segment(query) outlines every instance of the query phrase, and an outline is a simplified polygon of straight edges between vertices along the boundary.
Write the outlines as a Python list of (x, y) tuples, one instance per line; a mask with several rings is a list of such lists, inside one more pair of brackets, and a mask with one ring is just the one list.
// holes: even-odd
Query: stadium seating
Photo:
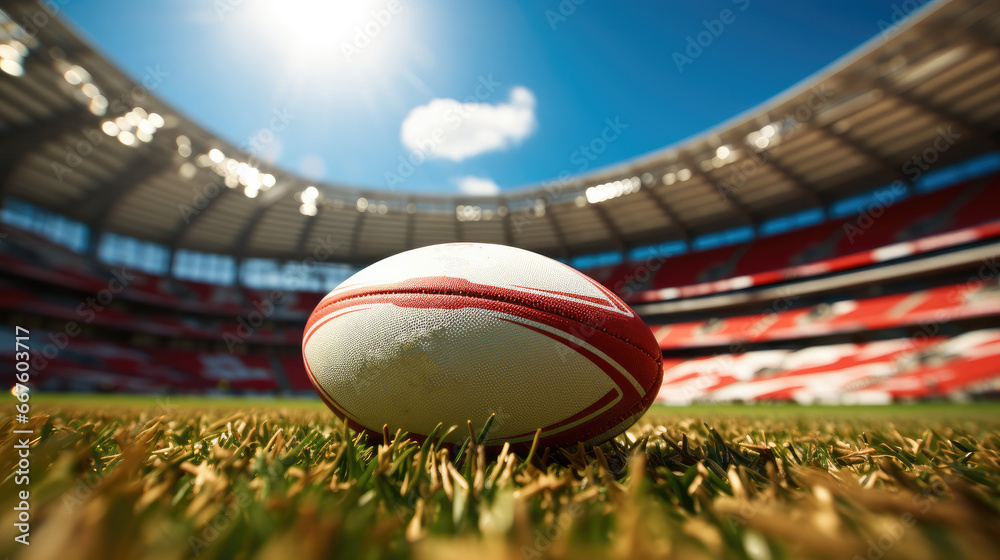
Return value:
[[(633, 286), (627, 295), (634, 302), (654, 301), (704, 295), (877, 264), (888, 259), (931, 251), (1000, 236), (1000, 174), (979, 180), (961, 183), (932, 192), (885, 205), (876, 205), (859, 215), (827, 221), (816, 225), (771, 236), (760, 237), (748, 243), (693, 252), (668, 258), (648, 286)], [(584, 270), (613, 290), (618, 289), (620, 280), (644, 265), (638, 262), (627, 262), (618, 265)], [(883, 251), (887, 247), (910, 240), (915, 244), (895, 251)]]
[(856, 300), (847, 299), (803, 308), (773, 313), (725, 317), (651, 326), (662, 350), (796, 339), (808, 336), (827, 335), (877, 330), (933, 322), (940, 322), (987, 316), (1000, 316), (1000, 291), (994, 278), (988, 282), (970, 282), (937, 287), (931, 289)]
[(985, 329), (968, 332), (951, 338), (933, 337), (900, 338), (858, 344), (852, 343), (808, 347), (798, 350), (761, 350), (735, 354), (725, 354), (666, 364), (663, 385), (657, 400), (662, 404), (681, 405), (696, 402), (738, 402), (793, 401), (805, 404), (878, 404), (918, 398), (963, 398), (1000, 389), (1000, 329)]
[[(305, 319), (324, 294), (311, 292), (280, 292), (200, 283), (131, 271), (128, 286), (97, 312), (80, 308), (87, 298), (108, 287), (117, 269), (9, 225), (0, 225), (6, 239), (0, 246), (0, 312), (27, 314), (58, 322), (78, 321), (93, 328), (45, 365), (45, 387), (58, 390), (100, 390), (130, 392), (313, 392), (298, 351)], [(833, 344), (816, 337), (858, 335), (919, 325), (1000, 316), (1000, 293), (995, 280), (939, 284), (864, 299), (835, 293), (824, 301), (771, 313), (753, 314), (708, 309), (698, 318), (672, 322), (669, 314), (650, 325), (666, 355), (660, 403), (669, 404), (709, 401), (883, 402), (995, 391), (1000, 377), (1000, 331), (980, 330), (951, 338), (896, 339)], [(851, 242), (844, 225), (861, 223), (856, 215), (752, 241), (668, 258), (646, 285), (628, 285), (634, 303), (699, 296), (876, 265), (896, 257), (958, 248), (1000, 236), (1000, 177), (945, 188), (890, 205)], [(627, 262), (588, 270), (605, 285), (619, 290), (639, 265)], [(678, 352), (705, 353), (707, 348), (725, 348), (729, 353), (689, 358), (670, 355)], [(254, 314), (267, 316), (250, 329), (246, 320)], [(142, 346), (131, 343), (134, 334), (148, 337)], [(759, 348), (762, 343), (787, 345), (787, 349)], [(13, 360), (10, 354), (0, 354), (2, 362)], [(806, 340), (821, 341), (815, 346), (804, 345)]]

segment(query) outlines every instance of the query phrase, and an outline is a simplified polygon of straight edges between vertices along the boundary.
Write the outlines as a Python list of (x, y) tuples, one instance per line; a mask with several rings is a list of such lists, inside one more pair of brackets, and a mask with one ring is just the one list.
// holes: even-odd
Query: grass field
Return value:
[(90, 558), (482, 558), (902, 558), (999, 558), (1000, 550), (1000, 406), (993, 404), (839, 408), (786, 406), (655, 408), (627, 434), (594, 450), (535, 450), (530, 456), (490, 455), (473, 443), (461, 450), (414, 442), (396, 433), (368, 441), (348, 431), (316, 400), (237, 400), (34, 395), (32, 399), (30, 547), (15, 543), (17, 449), (11, 408), (6, 405), (0, 431), (3, 465), (0, 556), (67, 560)]

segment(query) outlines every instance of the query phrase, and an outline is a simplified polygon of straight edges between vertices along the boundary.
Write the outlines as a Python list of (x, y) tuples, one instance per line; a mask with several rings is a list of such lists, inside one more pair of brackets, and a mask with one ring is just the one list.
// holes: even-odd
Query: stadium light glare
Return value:
[(366, 198), (362, 197), (357, 200), (356, 207), (359, 212), (364, 212), (369, 208), (369, 202)]
[(102, 125), (102, 129), (105, 134), (109, 136), (117, 136), (120, 131), (118, 127), (114, 122), (110, 121), (105, 121)]
[(676, 183), (678, 179), (677, 174), (673, 172), (669, 172), (663, 175), (662, 179), (663, 185), (670, 186)]
[(315, 204), (307, 203), (303, 203), (299, 208), (300, 213), (306, 216), (316, 216), (318, 209)]
[(92, 99), (89, 104), (89, 109), (91, 113), (97, 116), (102, 116), (106, 114), (108, 106), (108, 102), (105, 96), (102, 95), (98, 95)]
[(545, 216), (546, 212), (546, 202), (540, 198), (535, 201), (534, 208), (534, 215), (537, 217), (541, 217)]
[(722, 160), (727, 159), (731, 153), (731, 147), (728, 145), (721, 145), (716, 150), (716, 157)]
[(156, 113), (149, 113), (147, 119), (155, 128), (161, 128), (166, 124), (162, 116)]
[(12, 60), (18, 60), (22, 58), (22, 56), (14, 47), (9, 44), (0, 44), (0, 58)]
[(637, 192), (641, 187), (641, 180), (637, 177), (625, 179), (590, 187), (585, 192), (588, 203), (595, 204)]
[(677, 179), (682, 182), (689, 180), (692, 176), (691, 170), (687, 168), (683, 168), (677, 172)]
[(146, 119), (138, 121), (137, 127), (139, 130), (149, 134), (150, 136), (156, 132), (156, 127)]
[(0, 59), (0, 70), (12, 76), (17, 77), (22, 76), (24, 73), (23, 65), (18, 61), (6, 58)]
[(214, 163), (221, 163), (225, 158), (224, 154), (219, 149), (213, 148), (208, 152), (208, 156), (210, 160)]
[(197, 167), (190, 162), (186, 162), (181, 165), (179, 169), (179, 173), (181, 177), (188, 180), (193, 178), (197, 172)]
[(260, 179), (261, 181), (262, 189), (265, 190), (272, 187), (276, 184), (276, 180), (274, 176), (270, 174), (263, 174)]
[(143, 117), (138, 114), (135, 110), (128, 112), (124, 117), (126, 121), (132, 127), (136, 127), (142, 119)]
[(301, 54), (306, 53), (323, 56), (332, 51), (340, 51), (341, 43), (350, 42), (358, 29), (362, 29), (374, 19), (373, 13), (384, 8), (383, 3), (376, 0), (356, 0), (337, 2), (321, 0), (286, 0), (282, 2), (261, 2), (255, 17), (259, 20), (261, 25), (281, 39), (282, 46)]
[(10, 39), (7, 44), (22, 58), (27, 57), (29, 53), (28, 47), (23, 43), (15, 39)]
[(124, 130), (119, 133), (117, 137), (119, 141), (123, 144), (127, 146), (131, 146), (135, 144), (137, 140), (134, 134), (126, 130)]
[(81, 91), (85, 96), (89, 98), (93, 98), (100, 95), (100, 91), (98, 87), (92, 83), (88, 82), (81, 85)]
[(150, 142), (153, 138), (152, 134), (144, 130), (139, 130), (135, 131), (135, 135), (137, 139), (143, 142)]
[[(308, 186), (301, 194), (302, 202), (311, 201), (315, 201), (318, 197), (319, 193), (317, 188), (314, 186)], [(360, 198), (359, 203), (360, 208), (360, 200), (364, 200)]]
[(91, 74), (78, 65), (72, 65), (63, 74), (65, 80), (72, 85), (79, 85), (84, 82), (91, 82)]

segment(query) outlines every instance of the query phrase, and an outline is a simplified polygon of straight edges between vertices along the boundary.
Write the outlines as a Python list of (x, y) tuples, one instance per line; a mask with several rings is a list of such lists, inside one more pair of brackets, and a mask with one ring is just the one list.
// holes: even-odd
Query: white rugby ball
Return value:
[[(608, 440), (631, 426), (650, 406), (662, 383), (662, 358), (656, 341), (645, 323), (609, 289), (562, 263), (525, 250), (492, 244), (454, 243), (417, 248), (379, 261), (347, 279), (320, 302), (308, 320), (303, 339), (303, 354), (307, 372), (322, 400), (354, 429), (379, 434), (387, 423), (391, 431), (400, 428), (418, 438), (427, 436), (439, 422), (464, 427), (470, 419), (478, 433), (492, 414), (496, 415), (483, 444), (492, 447), (508, 442), (518, 450), (527, 447), (540, 427), (542, 446), (593, 445)], [(455, 430), (446, 441), (459, 443), (467, 439), (468, 429)]]

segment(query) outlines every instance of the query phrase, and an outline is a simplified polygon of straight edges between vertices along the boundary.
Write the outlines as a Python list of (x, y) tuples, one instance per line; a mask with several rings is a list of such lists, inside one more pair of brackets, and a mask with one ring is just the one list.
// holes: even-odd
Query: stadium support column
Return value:
[(359, 211), (359, 214), (354, 224), (350, 240), (349, 239), (350, 245), (349, 260), (352, 262), (357, 262), (360, 253), (361, 245), (361, 232), (367, 212), (365, 211)]
[(776, 160), (774, 154), (770, 152), (764, 152), (768, 155), (765, 159), (765, 165), (767, 165), (787, 181), (791, 182), (797, 190), (801, 192), (821, 209), (824, 220), (828, 218), (827, 203), (826, 199), (811, 184)]
[(461, 221), (458, 216), (457, 206), (459, 201), (454, 201), (452, 205), (453, 207), (452, 217), (453, 219), (453, 228), (456, 242), (460, 242), (463, 241), (463, 231)]
[[(416, 204), (414, 199), (411, 198), (407, 200), (405, 233), (404, 248), (407, 250), (415, 248), (416, 244), (415, 240), (416, 226)], [(415, 210), (413, 212), (409, 211), (411, 207)]]
[(79, 211), (90, 215), (95, 235), (103, 234), (111, 218), (129, 195), (147, 181), (160, 175), (172, 166), (169, 156), (162, 156), (157, 161), (150, 163), (152, 152), (144, 150), (134, 155), (132, 160), (121, 174), (102, 188), (99, 195), (86, 201), (72, 203), (79, 207)]
[(725, 188), (721, 185), (695, 161), (695, 158), (689, 155), (686, 155), (681, 158), (682, 163), (690, 169), (693, 175), (698, 177), (710, 187), (716, 190), (721, 200), (727, 204), (742, 220), (747, 225), (751, 227), (755, 236), (758, 234), (758, 224), (752, 213), (745, 205), (738, 196), (735, 188)]
[(501, 207), (505, 208), (506, 210), (502, 218), (503, 231), (505, 243), (506, 245), (510, 246), (514, 245), (511, 214), (507, 199), (500, 198), (502, 199), (498, 199), (498, 209)]
[(47, 142), (57, 140), (63, 135), (88, 125), (95, 126), (99, 122), (96, 117), (88, 112), (80, 111), (75, 111), (71, 113), (58, 113), (49, 119), (27, 125), (11, 127), (0, 136), (0, 199), (6, 198), (8, 188), (11, 177), (23, 159), (32, 151), (40, 148)]
[(302, 231), (296, 244), (295, 253), (296, 258), (304, 259), (311, 255), (309, 241), (316, 226), (323, 212), (324, 208), (324, 204), (318, 204), (316, 208), (316, 215), (306, 217), (306, 224), (303, 226)]
[(228, 252), (235, 255), (239, 258), (243, 258), (246, 255), (247, 247), (252, 236), (253, 232), (260, 221), (270, 207), (269, 205), (259, 204), (253, 211), (253, 212), (242, 225), (234, 237)]
[(819, 132), (829, 138), (849, 147), (855, 152), (861, 155), (880, 168), (888, 174), (892, 179), (901, 181), (906, 187), (908, 191), (912, 190), (912, 180), (898, 168), (878, 155), (870, 148), (854, 138), (847, 133), (840, 133), (836, 132), (832, 129), (830, 124), (818, 124), (813, 121), (804, 121), (803, 125)]
[(571, 252), (568, 245), (563, 231), (557, 220), (554, 212), (552, 208), (548, 207), (545, 211), (545, 215), (549, 223), (558, 244), (558, 253), (561, 258), (569, 258)]
[(689, 230), (684, 225), (678, 214), (649, 187), (640, 191), (645, 194), (648, 198), (670, 221), (670, 228), (680, 234), (686, 246), (689, 246), (691, 236)]
[(599, 202), (591, 205), (601, 222), (609, 232), (609, 235), (614, 244), (617, 251), (622, 254), (623, 260), (626, 256), (627, 244), (624, 237), (608, 213), (606, 208), (601, 205), (603, 204)]

